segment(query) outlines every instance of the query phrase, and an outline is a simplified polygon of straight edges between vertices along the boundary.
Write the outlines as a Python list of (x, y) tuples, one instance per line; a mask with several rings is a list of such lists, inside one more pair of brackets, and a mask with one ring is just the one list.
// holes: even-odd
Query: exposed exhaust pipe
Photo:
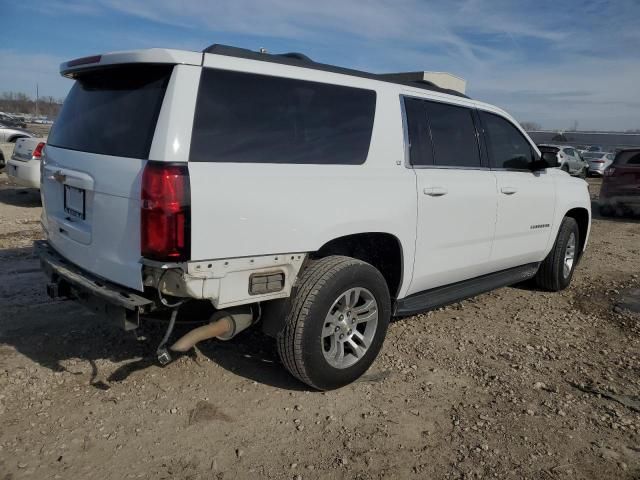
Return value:
[(250, 326), (254, 323), (254, 315), (251, 307), (239, 307), (228, 310), (215, 312), (212, 316), (209, 324), (193, 329), (178, 340), (169, 348), (173, 351), (180, 352), (186, 352), (195, 346), (198, 342), (215, 337), (221, 340), (229, 340)]

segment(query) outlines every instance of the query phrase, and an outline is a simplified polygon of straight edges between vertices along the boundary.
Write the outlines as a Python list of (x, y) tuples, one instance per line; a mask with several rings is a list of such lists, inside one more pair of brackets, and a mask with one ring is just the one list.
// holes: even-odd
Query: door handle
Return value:
[(513, 187), (506, 186), (501, 188), (501, 192), (507, 195), (511, 195), (517, 193), (517, 189)]
[(423, 191), (424, 194), (434, 197), (437, 197), (445, 195), (449, 192), (448, 191), (447, 189), (443, 187), (425, 187)]

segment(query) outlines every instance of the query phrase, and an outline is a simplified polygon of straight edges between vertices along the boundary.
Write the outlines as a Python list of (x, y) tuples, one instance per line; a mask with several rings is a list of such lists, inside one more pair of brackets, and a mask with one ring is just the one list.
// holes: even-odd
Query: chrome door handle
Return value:
[(424, 194), (434, 197), (437, 197), (445, 195), (449, 192), (448, 191), (447, 189), (443, 187), (425, 187), (423, 191)]
[(517, 189), (513, 187), (510, 187), (506, 186), (501, 188), (501, 192), (507, 195), (511, 195), (517, 193)]

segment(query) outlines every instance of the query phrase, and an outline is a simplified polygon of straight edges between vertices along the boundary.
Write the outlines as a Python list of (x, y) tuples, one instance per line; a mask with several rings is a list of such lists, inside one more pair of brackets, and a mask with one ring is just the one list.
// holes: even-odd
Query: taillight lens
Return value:
[(32, 159), (41, 159), (44, 147), (45, 147), (46, 143), (44, 142), (39, 142), (35, 148), (32, 153)]
[(188, 169), (186, 164), (166, 164), (162, 162), (148, 162), (143, 172), (141, 198), (141, 253), (143, 257), (161, 261), (181, 261), (188, 260), (190, 256), (190, 187)]

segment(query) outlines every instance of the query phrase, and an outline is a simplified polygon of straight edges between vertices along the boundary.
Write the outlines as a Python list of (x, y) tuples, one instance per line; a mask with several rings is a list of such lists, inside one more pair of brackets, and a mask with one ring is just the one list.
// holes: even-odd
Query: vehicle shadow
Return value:
[(598, 200), (592, 200), (591, 204), (592, 218), (594, 220), (599, 220), (615, 222), (622, 223), (640, 223), (640, 211), (634, 214), (629, 212), (616, 212), (610, 216), (604, 216), (600, 214), (599, 208), (599, 204)]
[(28, 188), (5, 184), (0, 186), (0, 202), (13, 206), (30, 208), (35, 207), (41, 207), (41, 202), (40, 193), (38, 189)]
[[(54, 372), (64, 372), (88, 378), (88, 384), (99, 390), (109, 390), (114, 383), (125, 381), (133, 373), (145, 370), (152, 371), (162, 369), (157, 360), (156, 350), (166, 330), (167, 322), (161, 319), (145, 320), (136, 333), (124, 331), (72, 301), (50, 301), (45, 293), (45, 279), (29, 249), (0, 250), (0, 271), (14, 275), (18, 280), (17, 285), (29, 283), (31, 288), (30, 294), (21, 299), (21, 292), (0, 287), (0, 346), (11, 347), (34, 362)], [(173, 354), (174, 360), (185, 356), (197, 362), (204, 356), (229, 372), (256, 382), (287, 390), (300, 391), (308, 388), (289, 374), (279, 360), (274, 341), (263, 334), (258, 325), (229, 341), (209, 340), (197, 345), (200, 357), (194, 349), (185, 354)], [(197, 320), (183, 318), (178, 321), (169, 345), (198, 324)], [(188, 364), (181, 363), (180, 368), (189, 368)], [(23, 264), (17, 265), (17, 259), (21, 259)]]

